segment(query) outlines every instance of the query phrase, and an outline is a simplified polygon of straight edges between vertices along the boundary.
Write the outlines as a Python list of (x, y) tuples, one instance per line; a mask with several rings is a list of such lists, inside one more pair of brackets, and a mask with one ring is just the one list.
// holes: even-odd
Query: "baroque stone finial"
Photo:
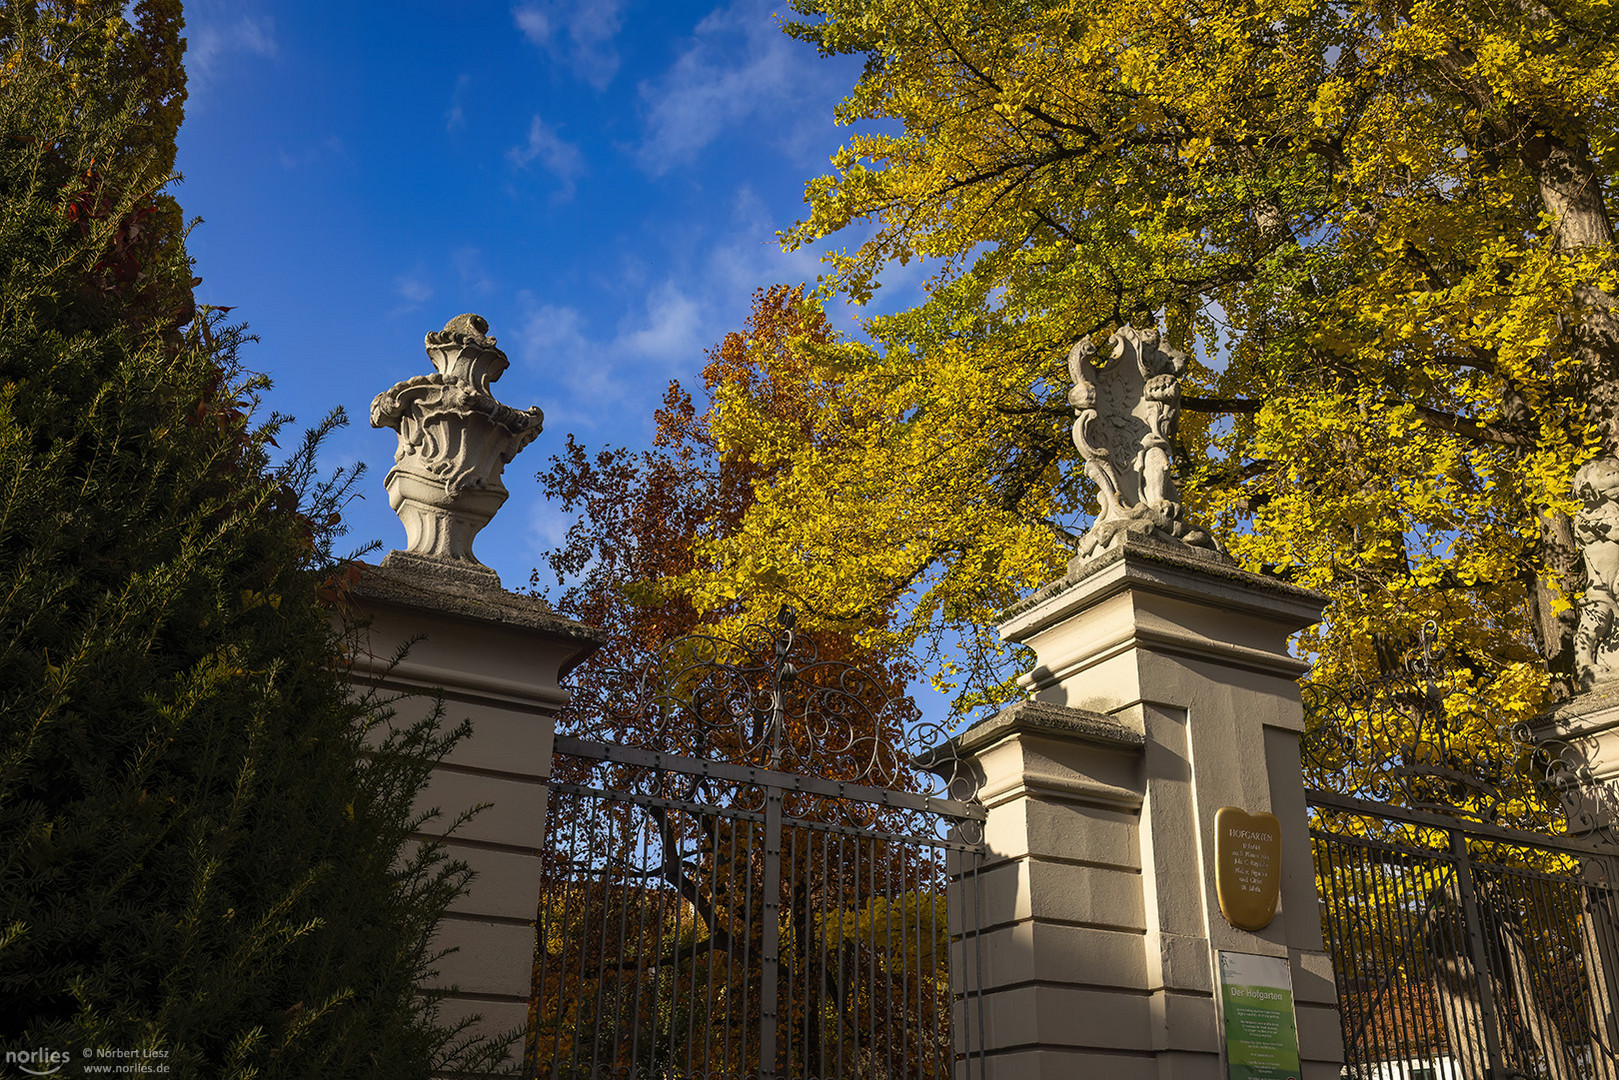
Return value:
[(1580, 547), (1587, 585), (1580, 605), (1575, 640), (1575, 676), (1583, 688), (1619, 671), (1619, 635), (1615, 634), (1619, 603), (1619, 459), (1607, 455), (1586, 463), (1574, 473), (1573, 492), (1582, 503), (1574, 518), (1574, 535)]
[(440, 331), (426, 334), (425, 347), (436, 373), (407, 379), (375, 397), (371, 407), (371, 426), (393, 428), (399, 436), (394, 466), (384, 480), (390, 503), (406, 529), (407, 549), (390, 553), (383, 565), (408, 566), (440, 572), (447, 570), (481, 585), (499, 586), (497, 574), (479, 562), (472, 552), (473, 537), (488, 523), (510, 494), (500, 481), (504, 466), (541, 433), (544, 413), (536, 406), (522, 412), (496, 401), (489, 389), (510, 364), (481, 315), (459, 314)]
[(1076, 415), (1071, 432), (1088, 476), (1098, 485), (1100, 509), (1092, 525), (1080, 539), (1077, 557), (1082, 560), (1116, 545), (1132, 535), (1220, 551), (1210, 534), (1184, 521), (1174, 474), (1173, 445), (1179, 415), (1179, 381), (1188, 364), (1185, 354), (1162, 345), (1158, 330), (1124, 326), (1109, 337), (1109, 356), (1100, 360), (1096, 345), (1084, 338), (1071, 349), (1067, 364), (1074, 384), (1067, 397)]

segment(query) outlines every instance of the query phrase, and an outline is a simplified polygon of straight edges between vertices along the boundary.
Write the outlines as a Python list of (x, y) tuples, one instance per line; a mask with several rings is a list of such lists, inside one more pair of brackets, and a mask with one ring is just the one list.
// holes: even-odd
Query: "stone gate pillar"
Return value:
[[(1570, 834), (1619, 851), (1619, 458), (1607, 453), (1582, 465), (1572, 476), (1573, 494), (1580, 504), (1571, 524), (1581, 553), (1585, 590), (1578, 602), (1579, 616), (1574, 645), (1574, 670), (1579, 692), (1542, 715), (1532, 734), (1550, 765), (1550, 778), (1557, 784)], [(1613, 898), (1615, 888), (1614, 858), (1603, 858), (1587, 864), (1587, 875), (1595, 886), (1586, 898), (1584, 966), (1593, 1007), (1592, 1027), (1602, 1043), (1611, 1046), (1619, 1027), (1619, 912)]]
[[(441, 815), (425, 824), (418, 839), (442, 841), (449, 856), (470, 866), (475, 876), (439, 926), (434, 949), (447, 950), (426, 990), (447, 991), (439, 1019), (449, 1025), (475, 1013), (482, 1018), (468, 1033), (494, 1035), (525, 1028), (531, 977), (554, 717), (569, 697), (560, 680), (601, 643), (598, 631), (552, 613), (541, 600), (505, 592), (496, 574), (473, 555), (472, 541), (507, 498), (502, 469), (541, 432), (540, 409), (516, 410), (495, 400), (489, 389), (509, 364), (481, 316), (467, 314), (425, 337), (434, 372), (403, 381), (376, 397), (371, 408), (372, 425), (396, 429), (399, 449), (384, 484), (406, 531), (407, 548), (393, 551), (377, 567), (363, 566), (350, 592), (360, 630), (351, 670), (358, 688), (401, 697), (393, 705), (399, 723), (410, 725), (442, 699), (446, 728), (470, 721), (471, 731), (436, 768), (416, 803), (417, 812), (437, 810)], [(445, 830), (475, 806), (478, 812), (446, 838)]]
[[(955, 742), (981, 776), (988, 853), (981, 879), (987, 1074), (993, 1080), (1096, 1076), (1120, 1080), (1213, 1080), (1224, 1077), (1218, 1006), (1217, 949), (1286, 959), (1291, 976), (1304, 1078), (1336, 1080), (1342, 1055), (1331, 964), (1323, 948), (1300, 765), (1301, 704), (1296, 680), (1305, 667), (1287, 651), (1288, 636), (1318, 620), (1324, 599), (1315, 593), (1239, 570), (1213, 552), (1130, 535), (1071, 565), (1068, 573), (1013, 609), (1000, 628), (1005, 639), (1032, 647), (1037, 665), (1020, 680), (1029, 697), (963, 733)], [(1273, 920), (1257, 932), (1239, 929), (1223, 917), (1217, 895), (1214, 837), (1216, 812), (1227, 806), (1274, 814), (1280, 823), (1280, 906)]]
[(1619, 905), (1614, 902), (1619, 885), (1613, 869), (1619, 859), (1619, 783), (1619, 675), (1603, 672), (1586, 690), (1543, 715), (1534, 733), (1538, 745), (1547, 753), (1562, 802), (1569, 835), (1611, 848), (1615, 856), (1587, 861), (1586, 876), (1593, 886), (1585, 898), (1582, 945), (1587, 988), (1591, 996), (1593, 1031), (1605, 1045), (1611, 1045), (1619, 1027)]
[[(441, 698), (446, 729), (469, 720), (472, 730), (437, 767), (416, 802), (416, 812), (440, 811), (420, 832), (420, 840), (442, 840), (449, 857), (465, 863), (475, 872), (468, 891), (456, 899), (440, 926), (434, 949), (447, 950), (428, 989), (450, 991), (441, 1004), (440, 1019), (449, 1025), (477, 1013), (476, 1033), (492, 1035), (525, 1028), (534, 954), (536, 917), (555, 712), (569, 700), (561, 679), (598, 645), (594, 630), (554, 615), (538, 601), (412, 565), (402, 568), (365, 566), (350, 593), (364, 625), (350, 672), (357, 683), (386, 697), (402, 695), (393, 705), (397, 723), (414, 724)], [(447, 838), (443, 834), (461, 813), (475, 807), (483, 808)]]

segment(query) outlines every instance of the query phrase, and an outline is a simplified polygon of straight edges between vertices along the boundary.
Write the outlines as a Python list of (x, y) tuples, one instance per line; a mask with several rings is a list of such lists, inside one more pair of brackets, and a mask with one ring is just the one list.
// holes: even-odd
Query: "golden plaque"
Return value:
[(1226, 806), (1217, 811), (1215, 821), (1216, 890), (1221, 913), (1229, 923), (1240, 929), (1258, 932), (1274, 919), (1279, 898), (1281, 853), (1280, 827), (1276, 816), (1267, 812), (1250, 814), (1236, 807)]

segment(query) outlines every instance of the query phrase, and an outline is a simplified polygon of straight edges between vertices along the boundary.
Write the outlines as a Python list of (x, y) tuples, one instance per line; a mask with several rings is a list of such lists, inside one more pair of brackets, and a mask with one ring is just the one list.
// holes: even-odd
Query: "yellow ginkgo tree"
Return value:
[(903, 650), (944, 642), (961, 710), (996, 699), (1015, 665), (989, 629), (999, 608), (1059, 572), (1092, 499), (1068, 436), (1066, 353), (1076, 340), (1151, 321), (1195, 359), (1185, 384), (1180, 481), (1189, 507), (1246, 567), (1326, 590), (1334, 602), (1305, 646), (1320, 680), (1346, 682), (1383, 672), (1429, 619), (1505, 719), (1527, 715), (1568, 678), (1579, 572), (1569, 521), (1572, 470), (1619, 441), (1619, 363), (1613, 177), (1619, 158), (1619, 14), (1610, 0), (1363, 0), (1113, 0), (800, 0), (786, 30), (827, 54), (861, 54), (866, 66), (838, 113), (854, 130), (827, 174), (807, 184), (808, 216), (782, 236), (790, 248), (846, 234), (850, 244), (829, 256), (821, 289), (865, 301), (895, 265), (918, 260), (930, 276), (917, 306), (867, 321), (870, 343), (820, 343), (805, 377), (839, 389), (817, 412), (815, 439), (799, 438), (741, 396), (716, 398), (708, 420), (720, 451), (779, 461), (739, 528), (707, 541), (685, 587), (710, 608), (793, 598), (807, 619), (859, 629), (871, 644)]

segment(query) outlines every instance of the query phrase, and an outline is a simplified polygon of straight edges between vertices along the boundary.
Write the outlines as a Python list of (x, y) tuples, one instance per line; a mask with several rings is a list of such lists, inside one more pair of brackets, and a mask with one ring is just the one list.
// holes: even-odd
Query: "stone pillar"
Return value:
[[(543, 604), (442, 568), (436, 574), (410, 564), (405, 567), (365, 567), (351, 592), (364, 626), (352, 668), (356, 683), (407, 696), (394, 704), (398, 723), (414, 723), (442, 696), (446, 727), (470, 720), (472, 731), (436, 769), (417, 803), (418, 812), (436, 808), (441, 815), (423, 827), (422, 839), (437, 838), (464, 810), (485, 806), (445, 841), (450, 857), (465, 862), (476, 872), (468, 892), (457, 900), (440, 926), (435, 948), (455, 950), (441, 960), (430, 989), (453, 988), (441, 1007), (441, 1018), (448, 1024), (475, 1012), (483, 1018), (474, 1030), (489, 1035), (526, 1026), (541, 866), (538, 854), (543, 835), (555, 713), (569, 699), (560, 679), (599, 644), (596, 631), (551, 613)], [(393, 663), (400, 647), (410, 643), (402, 661)]]
[(1535, 728), (1535, 742), (1553, 756), (1565, 806), (1570, 835), (1599, 840), (1619, 829), (1619, 677), (1609, 677), (1547, 713)]
[[(1342, 1055), (1331, 963), (1323, 948), (1300, 765), (1302, 712), (1296, 680), (1305, 669), (1286, 649), (1289, 635), (1317, 621), (1324, 600), (1318, 594), (1237, 570), (1218, 554), (1131, 537), (1084, 562), (1013, 610), (1000, 629), (1006, 639), (1032, 647), (1038, 664), (1020, 680), (1030, 697), (960, 735), (956, 749), (975, 761), (988, 814), (983, 887), (987, 1074), (993, 1080), (1102, 1076), (1120, 1080), (1215, 1080), (1223, 1077), (1214, 951), (1218, 949), (1288, 958), (1292, 975), (1304, 1078), (1336, 1080)], [(1241, 931), (1224, 920), (1215, 895), (1214, 816), (1223, 805), (1276, 814), (1282, 828), (1280, 911), (1263, 931)]]
[(482, 1018), (473, 1033), (496, 1034), (525, 1028), (533, 958), (545, 815), (555, 713), (569, 699), (559, 680), (598, 646), (602, 638), (592, 629), (553, 614), (542, 602), (503, 591), (496, 573), (477, 559), (472, 542), (509, 496), (502, 482), (503, 468), (540, 434), (544, 416), (538, 406), (519, 411), (496, 400), (490, 389), (509, 365), (483, 317), (468, 312), (423, 339), (434, 372), (402, 381), (373, 399), (371, 424), (397, 432), (395, 463), (383, 483), (406, 532), (406, 549), (391, 551), (380, 567), (365, 567), (351, 591), (364, 629), (352, 671), (357, 681), (388, 693), (412, 695), (394, 705), (401, 723), (416, 722), (435, 696), (443, 697), (448, 727), (470, 719), (472, 730), (436, 768), (416, 807), (442, 814), (423, 828), (422, 840), (438, 838), (468, 809), (483, 808), (445, 840), (450, 856), (469, 864), (476, 876), (440, 925), (435, 947), (449, 950), (428, 989), (448, 989), (440, 1015), (447, 1023), (477, 1012)]
[[(1619, 676), (1604, 671), (1586, 691), (1545, 714), (1534, 731), (1535, 741), (1551, 757), (1552, 771), (1566, 815), (1568, 833), (1582, 839), (1611, 845), (1619, 830)], [(1619, 1028), (1619, 914), (1605, 894), (1588, 898), (1584, 926), (1585, 970), (1594, 1008), (1593, 1023), (1598, 1038), (1610, 1045)], [(1587, 877), (1594, 882), (1613, 886), (1612, 859), (1603, 859), (1598, 866), (1586, 866)]]
[[(1573, 644), (1573, 672), (1581, 692), (1542, 716), (1533, 733), (1538, 747), (1549, 756), (1549, 778), (1557, 784), (1571, 835), (1612, 847), (1619, 838), (1619, 458), (1605, 454), (1583, 464), (1572, 476), (1573, 495), (1581, 502), (1572, 523), (1582, 562), (1584, 591), (1578, 599), (1579, 618)], [(1596, 892), (1587, 896), (1585, 931), (1585, 970), (1594, 1005), (1594, 1035), (1609, 1046), (1619, 1028), (1619, 1001), (1613, 985), (1619, 981), (1619, 918), (1609, 897)], [(1587, 860), (1586, 873), (1591, 881), (1613, 887), (1612, 859)]]

